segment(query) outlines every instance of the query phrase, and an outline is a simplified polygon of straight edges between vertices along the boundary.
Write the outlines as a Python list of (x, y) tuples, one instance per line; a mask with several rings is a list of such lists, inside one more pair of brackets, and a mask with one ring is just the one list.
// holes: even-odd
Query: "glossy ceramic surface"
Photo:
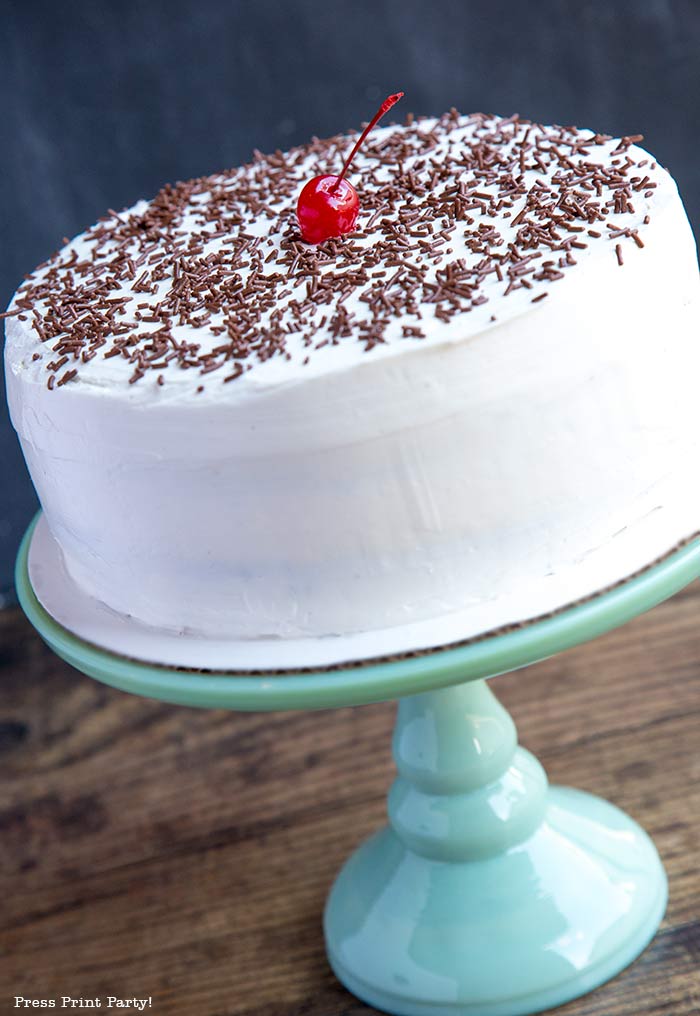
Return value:
[(398, 776), (389, 794), (389, 825), (361, 846), (343, 868), (331, 892), (324, 917), (329, 961), (340, 980), (357, 996), (381, 1010), (405, 1016), (519, 1016), (560, 1005), (609, 979), (632, 961), (653, 937), (666, 907), (666, 878), (653, 843), (634, 821), (607, 802), (572, 789), (548, 787), (545, 773), (534, 757), (517, 745), (514, 724), (482, 681), (401, 700), (394, 742)]

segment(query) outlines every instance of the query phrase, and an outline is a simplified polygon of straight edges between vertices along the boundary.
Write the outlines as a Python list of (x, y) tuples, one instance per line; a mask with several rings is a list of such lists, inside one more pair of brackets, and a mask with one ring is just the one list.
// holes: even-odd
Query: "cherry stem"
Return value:
[(331, 191), (336, 189), (341, 181), (344, 177), (349, 166), (359, 148), (368, 134), (376, 124), (403, 96), (405, 92), (398, 92), (387, 97), (384, 101), (375, 115), (365, 128), (349, 155), (344, 164), (342, 170), (335, 183), (330, 189)]

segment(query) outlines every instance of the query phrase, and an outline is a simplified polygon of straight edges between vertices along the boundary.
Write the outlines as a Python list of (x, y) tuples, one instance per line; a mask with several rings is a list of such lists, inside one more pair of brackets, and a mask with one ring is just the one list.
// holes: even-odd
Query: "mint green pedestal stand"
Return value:
[(82, 672), (125, 691), (191, 706), (253, 710), (322, 708), (400, 698), (393, 745), (398, 774), (388, 796), (389, 825), (362, 844), (342, 869), (327, 900), (324, 925), (329, 960), (338, 977), (352, 993), (378, 1009), (400, 1016), (517, 1016), (555, 1007), (600, 985), (628, 965), (653, 938), (664, 912), (667, 893), (665, 874), (651, 840), (631, 818), (601, 799), (572, 789), (550, 786), (539, 762), (518, 744), (514, 725), (483, 679), (532, 663), (608, 631), (667, 598), (700, 574), (700, 544), (697, 540), (621, 586), (551, 618), (465, 646), (398, 661), (279, 676), (194, 673), (142, 664), (90, 646), (57, 624), (39, 604), (31, 587), (26, 566), (31, 527), (20, 549), (16, 573), (18, 596), (27, 616), (54, 651)]

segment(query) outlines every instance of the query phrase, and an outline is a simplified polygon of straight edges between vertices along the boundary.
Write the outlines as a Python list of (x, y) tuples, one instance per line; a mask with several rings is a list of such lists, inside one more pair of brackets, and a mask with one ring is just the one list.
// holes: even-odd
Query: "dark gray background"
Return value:
[[(571, 123), (613, 134), (645, 133), (646, 145), (677, 178), (695, 229), (700, 223), (700, 2), (696, 0), (519, 0), (247, 0), (89, 0), (62, 3), (0, 0), (0, 123), (5, 131), (1, 160), (0, 302), (4, 308), (21, 277), (60, 245), (61, 237), (82, 231), (109, 207), (120, 208), (154, 192), (166, 181), (204, 174), (245, 161), (255, 146), (265, 151), (359, 126), (388, 92), (405, 90), (401, 112), (440, 113), (454, 104), (462, 111), (516, 113), (547, 123)], [(0, 596), (11, 596), (11, 570), (17, 543), (35, 507), (34, 495), (1, 399), (0, 448), (3, 481), (0, 496)]]

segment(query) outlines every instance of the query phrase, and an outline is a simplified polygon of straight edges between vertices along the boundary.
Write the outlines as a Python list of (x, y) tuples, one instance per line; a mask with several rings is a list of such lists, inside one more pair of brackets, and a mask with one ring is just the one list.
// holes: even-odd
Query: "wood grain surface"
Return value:
[[(14, 995), (36, 998), (93, 997), (152, 998), (151, 1013), (179, 1016), (356, 1016), (373, 1012), (350, 996), (333, 978), (324, 956), (320, 921), (324, 900), (335, 873), (354, 846), (384, 820), (385, 794), (394, 772), (389, 747), (395, 707), (390, 704), (312, 713), (235, 714), (175, 707), (115, 692), (80, 675), (47, 650), (17, 609), (0, 612), (1, 886), (0, 1011), (15, 1012)], [(609, 984), (557, 1011), (564, 1016), (690, 1016), (700, 1011), (700, 587), (698, 583), (615, 633), (524, 671), (493, 680), (492, 687), (516, 718), (522, 742), (540, 757), (552, 780), (601, 794), (634, 815), (654, 837), (670, 877), (670, 903), (661, 931), (637, 963)]]

